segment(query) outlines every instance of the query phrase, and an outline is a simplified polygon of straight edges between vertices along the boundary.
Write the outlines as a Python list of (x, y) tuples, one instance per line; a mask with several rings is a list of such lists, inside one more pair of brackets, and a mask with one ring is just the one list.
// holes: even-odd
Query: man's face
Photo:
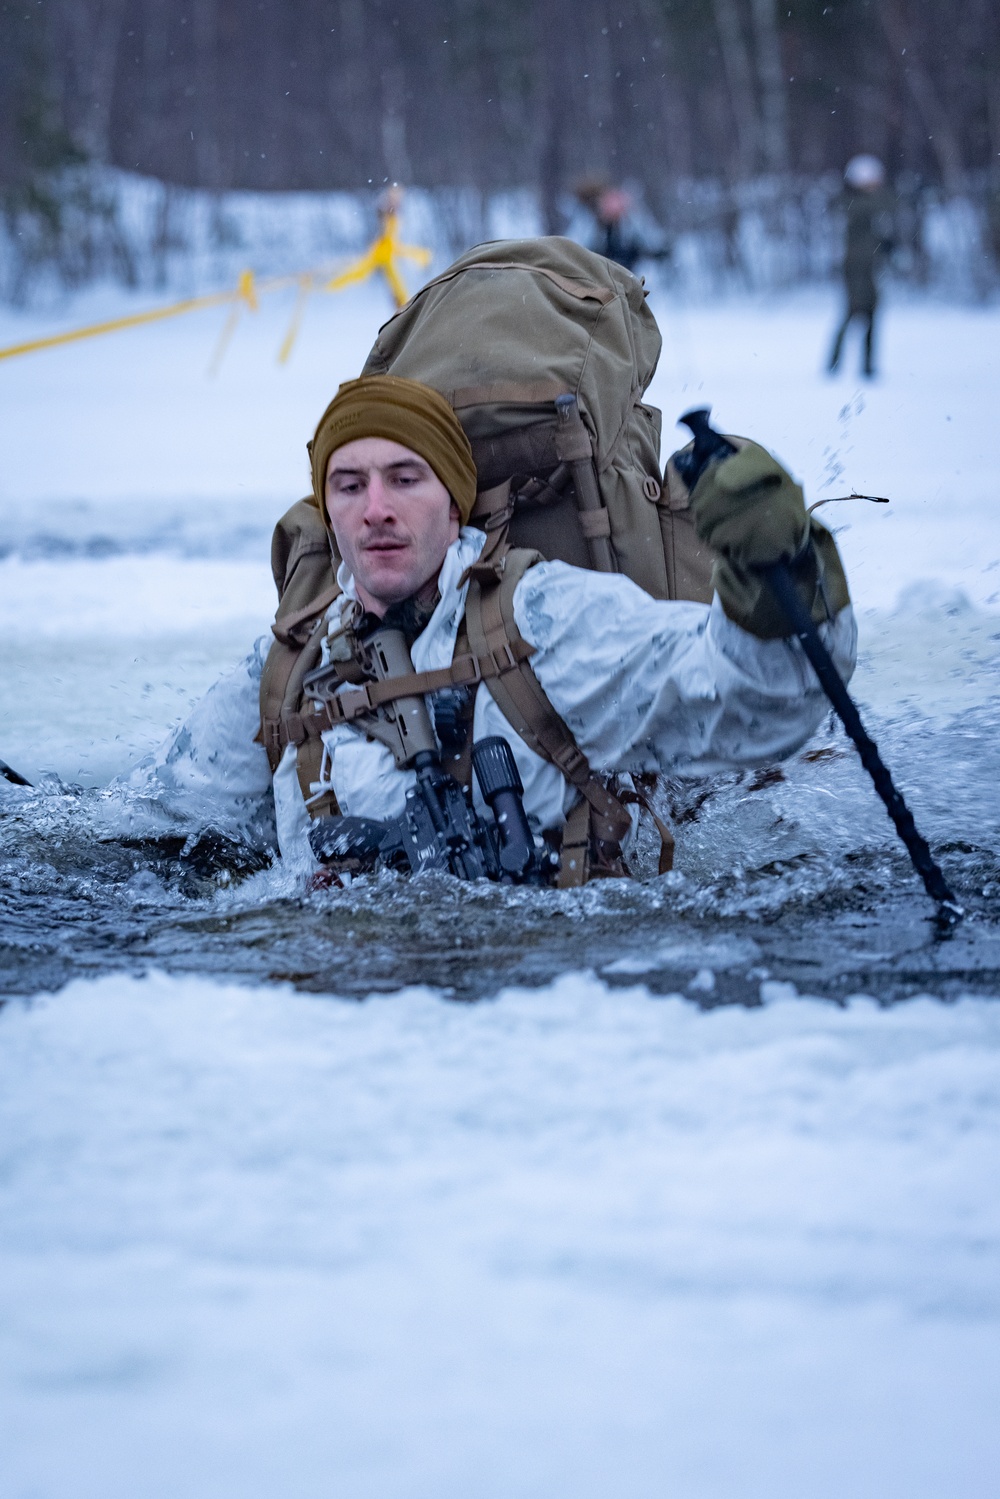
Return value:
[(410, 597), (435, 582), (449, 545), (459, 534), (460, 516), (445, 486), (422, 457), (393, 440), (373, 437), (354, 440), (337, 449), (328, 460), (326, 480), (326, 506), (340, 553), (354, 577), (360, 599), (365, 608), (382, 616), (389, 605)]

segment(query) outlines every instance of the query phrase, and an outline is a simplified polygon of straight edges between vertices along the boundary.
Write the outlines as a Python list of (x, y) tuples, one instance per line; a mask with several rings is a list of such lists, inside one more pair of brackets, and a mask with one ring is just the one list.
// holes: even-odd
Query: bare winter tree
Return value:
[(713, 0), (713, 8), (721, 45), (721, 50), (737, 142), (733, 165), (735, 177), (746, 178), (751, 177), (758, 165), (760, 124), (753, 84), (753, 68), (751, 55), (744, 32), (737, 0)]
[(770, 172), (780, 174), (788, 170), (789, 162), (785, 69), (782, 60), (777, 0), (751, 0), (751, 11), (754, 31), (761, 104), (761, 141), (764, 167)]
[(33, 149), (19, 121), (44, 106), (89, 157), (180, 184), (258, 188), (376, 187), (387, 178), (485, 191), (518, 185), (538, 188), (548, 228), (561, 227), (559, 201), (580, 175), (597, 172), (642, 184), (654, 203), (686, 181), (838, 169), (857, 150), (880, 150), (890, 166), (957, 192), (971, 173), (996, 172), (1000, 111), (1000, 21), (995, 0), (967, 0), (957, 9), (937, 0), (618, 0), (408, 0), (51, 0), (30, 6), (0, 2), (0, 184), (18, 180)]
[(56, 76), (61, 84), (67, 122), (85, 153), (98, 161), (111, 161), (116, 153), (112, 138), (112, 122), (119, 55), (127, 0), (93, 0), (89, 5), (61, 5), (56, 11), (55, 44), (57, 51)]
[(902, 0), (881, 0), (880, 19), (890, 46), (899, 57), (902, 76), (915, 104), (940, 171), (943, 187), (950, 197), (962, 191), (965, 173), (960, 142), (928, 68), (924, 62), (917, 28), (904, 8)]

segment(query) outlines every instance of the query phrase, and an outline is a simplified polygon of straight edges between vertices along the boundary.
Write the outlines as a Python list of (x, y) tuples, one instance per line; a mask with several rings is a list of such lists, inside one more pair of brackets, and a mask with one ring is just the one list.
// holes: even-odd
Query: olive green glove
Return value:
[(802, 491), (778, 462), (761, 447), (744, 439), (732, 439), (739, 447), (734, 455), (711, 463), (699, 479), (690, 498), (697, 535), (720, 554), (713, 571), (713, 584), (728, 617), (758, 638), (781, 638), (790, 634), (790, 626), (758, 568), (777, 561), (787, 562), (803, 601), (817, 624), (831, 618), (850, 601), (846, 580), (834, 540), (827, 530), (807, 515)]
[(775, 459), (757, 444), (744, 441), (734, 455), (710, 463), (697, 482), (690, 500), (698, 535), (727, 559), (745, 568), (782, 560), (790, 561), (800, 553), (809, 531), (809, 520), (805, 508), (802, 490)]

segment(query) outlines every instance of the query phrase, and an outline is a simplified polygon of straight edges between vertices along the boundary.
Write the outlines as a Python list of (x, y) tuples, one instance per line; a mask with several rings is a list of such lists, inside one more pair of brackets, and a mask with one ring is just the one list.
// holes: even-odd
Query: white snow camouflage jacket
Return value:
[[(711, 605), (655, 600), (624, 576), (582, 570), (560, 562), (543, 562), (527, 570), (514, 595), (515, 619), (523, 638), (535, 648), (531, 668), (596, 772), (661, 772), (689, 776), (772, 763), (797, 751), (820, 725), (827, 702), (797, 640), (759, 640), (728, 619), (716, 597)], [(254, 739), (259, 723), (258, 684), (269, 641), (264, 636), (241, 666), (218, 682), (159, 750), (136, 767), (127, 781), (191, 827), (210, 824), (235, 834), (257, 815), (272, 783), (266, 753)], [(330, 785), (344, 814), (384, 819), (399, 817), (414, 773), (397, 769), (388, 748), (344, 724), (323, 733), (325, 753), (317, 794)], [(560, 827), (578, 795), (558, 770), (533, 752), (510, 726), (482, 683), (474, 707), (474, 736), (501, 735), (509, 741), (522, 777), (526, 810), (536, 830)], [(485, 533), (466, 526), (446, 555), (439, 582), (440, 603), (410, 652), (416, 672), (446, 667), (451, 661), (468, 591), (458, 581), (485, 545)], [(288, 746), (273, 779), (277, 841), (283, 860), (304, 874), (317, 868), (308, 841), (309, 818), (295, 771), (295, 747)], [(855, 664), (856, 625), (849, 606), (820, 630), (841, 674), (848, 680)], [(344, 594), (330, 607), (331, 628), (337, 628), (344, 600), (357, 597), (352, 577), (342, 566), (338, 578)]]

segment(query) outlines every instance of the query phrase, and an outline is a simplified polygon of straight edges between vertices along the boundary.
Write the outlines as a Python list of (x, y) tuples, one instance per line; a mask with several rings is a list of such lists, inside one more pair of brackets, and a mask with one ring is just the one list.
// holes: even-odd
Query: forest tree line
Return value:
[(953, 195), (972, 177), (991, 178), (1000, 162), (1000, 7), (988, 0), (727, 0), (350, 0), (0, 0), (0, 186), (15, 191), (59, 163), (87, 159), (206, 189), (354, 189), (396, 180), (425, 186), (531, 187), (540, 192), (549, 228), (558, 228), (558, 197), (583, 175), (638, 182), (655, 212), (680, 181), (707, 177), (729, 184), (768, 174), (814, 174), (840, 168), (851, 153), (869, 151)]

